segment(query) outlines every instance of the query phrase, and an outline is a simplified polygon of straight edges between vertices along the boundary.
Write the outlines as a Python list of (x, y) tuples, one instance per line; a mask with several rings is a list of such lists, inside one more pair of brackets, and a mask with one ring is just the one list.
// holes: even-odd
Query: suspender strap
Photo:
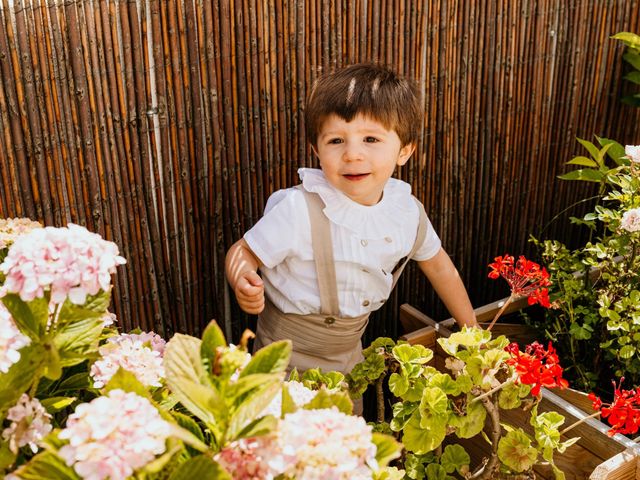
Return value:
[(325, 205), (319, 195), (300, 188), (304, 194), (308, 209), (311, 228), (312, 245), (318, 281), (319, 293), (321, 304), (321, 313), (327, 315), (339, 315), (339, 306), (335, 268), (335, 262), (334, 262), (330, 220), (323, 212)]
[(408, 262), (415, 254), (424, 242), (426, 236), (427, 220), (427, 216), (423, 205), (417, 198), (413, 197), (419, 209), (419, 219), (418, 228), (415, 241), (411, 251), (403, 261), (402, 259), (399, 267), (394, 270), (393, 274), (392, 291), (395, 286), (401, 274)]

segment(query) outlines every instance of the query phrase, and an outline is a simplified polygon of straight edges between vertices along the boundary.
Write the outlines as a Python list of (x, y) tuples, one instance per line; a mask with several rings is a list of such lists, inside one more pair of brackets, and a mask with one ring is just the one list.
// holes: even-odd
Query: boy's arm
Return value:
[(260, 261), (252, 251), (244, 239), (241, 239), (231, 246), (227, 253), (225, 263), (225, 270), (226, 276), (236, 296), (238, 302), (243, 311), (250, 314), (259, 314), (264, 308), (265, 299), (264, 296), (264, 285), (262, 280), (257, 271), (261, 265)]
[(465, 288), (457, 270), (453, 264), (445, 251), (441, 248), (435, 256), (427, 260), (417, 262), (420, 268), (428, 279), (438, 295), (445, 305), (449, 312), (455, 319), (458, 325), (476, 326), (477, 324), (474, 311)]

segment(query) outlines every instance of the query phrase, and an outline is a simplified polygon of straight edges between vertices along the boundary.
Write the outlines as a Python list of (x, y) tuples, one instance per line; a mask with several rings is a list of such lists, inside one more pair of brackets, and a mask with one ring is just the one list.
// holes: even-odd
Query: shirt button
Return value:
[(370, 301), (369, 300), (365, 300), (362, 302), (362, 306), (366, 307), (370, 305)]
[(324, 321), (325, 324), (327, 325), (331, 325), (335, 323), (335, 318), (331, 317), (326, 317)]
[(360, 242), (362, 246), (367, 246), (368, 242), (367, 240), (363, 239), (364, 240), (360, 240), (362, 241)]
[(384, 239), (387, 243), (391, 243), (393, 241), (391, 237), (385, 237), (385, 239)]

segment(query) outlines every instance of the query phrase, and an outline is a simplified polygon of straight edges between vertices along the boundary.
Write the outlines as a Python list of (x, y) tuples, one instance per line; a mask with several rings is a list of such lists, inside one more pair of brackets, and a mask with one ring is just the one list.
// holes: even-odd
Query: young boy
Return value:
[(286, 337), (294, 342), (290, 366), (302, 371), (315, 367), (347, 373), (362, 359), (361, 340), (370, 312), (380, 308), (389, 296), (408, 258), (416, 260), (449, 311), (460, 325), (476, 325), (475, 316), (466, 291), (456, 269), (443, 249), (421, 203), (411, 195), (411, 185), (391, 177), (396, 167), (404, 165), (414, 152), (421, 122), (422, 111), (417, 87), (384, 67), (360, 63), (320, 78), (309, 96), (305, 114), (308, 139), (322, 169), (299, 169), (302, 185), (275, 192), (268, 200), (263, 218), (229, 249), (226, 260), (226, 275), (241, 307), (246, 313), (259, 314), (255, 349)]

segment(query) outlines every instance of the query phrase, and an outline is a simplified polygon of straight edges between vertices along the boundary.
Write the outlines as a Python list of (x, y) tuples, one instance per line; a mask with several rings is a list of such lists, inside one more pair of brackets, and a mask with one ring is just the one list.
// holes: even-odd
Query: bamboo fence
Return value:
[[(240, 313), (224, 281), (224, 251), (257, 221), (271, 192), (297, 184), (297, 168), (316, 165), (305, 142), (302, 111), (308, 89), (319, 73), (361, 60), (384, 63), (419, 82), (425, 95), (421, 143), (411, 163), (399, 170), (398, 177), (409, 182), (425, 206), (448, 251), (461, 272), (476, 306), (502, 295), (504, 290), (486, 279), (486, 264), (497, 254), (533, 253), (527, 241), (530, 234), (577, 243), (584, 233), (569, 225), (567, 215), (581, 213), (578, 207), (553, 220), (565, 208), (594, 193), (590, 186), (556, 179), (568, 160), (581, 151), (574, 137), (593, 139), (595, 134), (627, 143), (640, 144), (639, 112), (618, 100), (633, 87), (623, 80), (622, 46), (609, 36), (621, 31), (640, 32), (640, 6), (638, 0), (488, 0), (484, 1), (332, 0), (173, 0), (0, 0), (0, 217), (28, 216), (50, 225), (82, 224), (117, 243), (128, 262), (115, 278), (114, 308), (123, 328), (154, 329), (166, 337), (177, 331), (198, 334), (212, 317), (224, 324), (228, 335), (237, 341), (241, 331), (255, 320)], [(377, 314), (368, 336), (397, 336), (398, 304), (408, 301), (436, 317), (445, 313), (415, 268), (406, 272), (390, 302)]]

